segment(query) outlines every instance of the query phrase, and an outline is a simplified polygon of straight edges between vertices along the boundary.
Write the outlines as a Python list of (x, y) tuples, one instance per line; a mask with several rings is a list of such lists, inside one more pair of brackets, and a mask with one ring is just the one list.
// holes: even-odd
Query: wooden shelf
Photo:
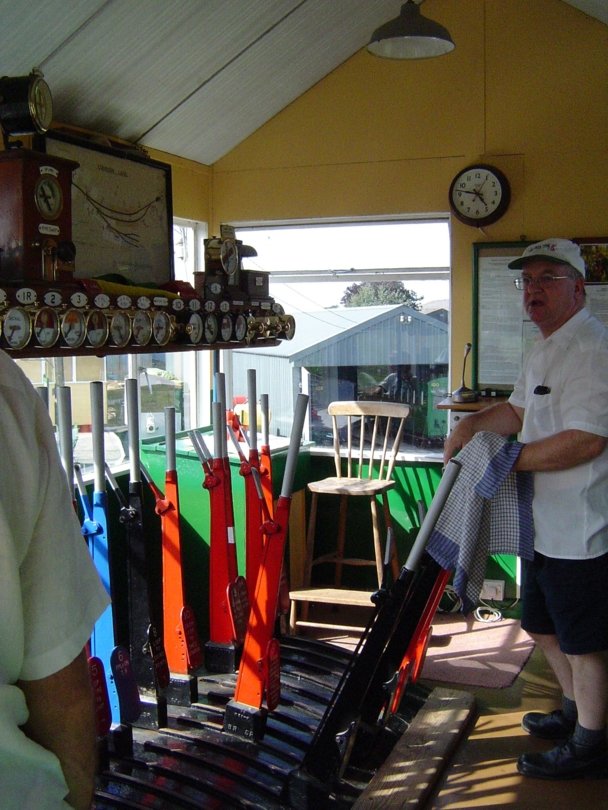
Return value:
[(440, 401), (436, 406), (437, 409), (446, 409), (454, 411), (467, 412), (475, 412), (486, 408), (498, 403), (508, 402), (508, 396), (495, 396), (489, 397), (485, 396), (481, 396), (476, 402), (460, 403), (453, 402), (451, 396)]

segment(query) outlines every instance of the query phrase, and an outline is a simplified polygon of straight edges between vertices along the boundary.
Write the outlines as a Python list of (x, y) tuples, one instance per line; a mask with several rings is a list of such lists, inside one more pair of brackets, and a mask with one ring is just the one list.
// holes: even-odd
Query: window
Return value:
[(326, 412), (329, 402), (336, 399), (377, 399), (409, 403), (411, 410), (405, 441), (414, 449), (440, 447), (447, 432), (447, 412), (436, 410), (436, 404), (448, 394), (449, 228), (447, 219), (272, 224), (237, 228), (237, 238), (256, 249), (257, 256), (242, 260), (246, 266), (271, 271), (270, 293), (296, 320), (295, 340), (275, 348), (249, 348), (231, 352), (233, 396), (242, 396), (247, 367), (257, 369), (258, 391), (269, 394), (273, 432), (286, 436), (290, 430), (295, 397), (300, 390), (310, 395), (309, 437), (321, 444), (329, 442), (332, 428)]

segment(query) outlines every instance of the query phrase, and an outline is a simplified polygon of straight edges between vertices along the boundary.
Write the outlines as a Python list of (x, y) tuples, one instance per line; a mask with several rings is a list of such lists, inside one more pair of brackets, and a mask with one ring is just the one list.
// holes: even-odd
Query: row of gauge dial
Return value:
[(151, 343), (162, 346), (181, 339), (192, 345), (244, 340), (248, 330), (248, 318), (242, 314), (220, 314), (191, 312), (185, 322), (178, 323), (175, 316), (164, 311), (79, 309), (72, 306), (62, 311), (49, 306), (33, 308), (14, 306), (6, 310), (1, 319), (2, 340), (6, 348), (21, 351), (33, 342), (42, 349), (49, 349), (59, 342), (69, 349), (77, 349), (84, 345), (94, 349), (109, 345), (120, 348), (130, 345), (145, 346)]

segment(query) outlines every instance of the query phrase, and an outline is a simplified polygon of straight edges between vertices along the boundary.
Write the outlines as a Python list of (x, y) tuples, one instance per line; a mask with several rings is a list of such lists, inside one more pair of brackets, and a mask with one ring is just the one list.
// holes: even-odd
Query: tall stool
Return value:
[[(388, 501), (388, 492), (395, 484), (392, 475), (403, 432), (404, 424), (410, 412), (409, 406), (398, 403), (386, 403), (374, 401), (344, 401), (331, 403), (328, 408), (332, 421), (334, 457), (336, 475), (307, 484), (312, 495), (307, 537), (303, 588), (290, 592), (290, 632), (295, 633), (298, 626), (326, 627), (336, 629), (346, 629), (343, 625), (308, 621), (308, 607), (311, 602), (361, 606), (370, 604), (370, 592), (344, 589), (341, 586), (343, 566), (375, 566), (379, 586), (382, 582), (385, 554), (379, 522), (377, 497), (381, 500), (386, 537), (393, 538), (392, 523)], [(345, 555), (348, 500), (351, 496), (367, 498), (370, 506), (374, 554), (373, 558), (350, 557)], [(320, 495), (337, 496), (339, 500), (338, 532), (335, 549), (315, 557), (315, 547), (318, 500)], [(314, 567), (323, 563), (335, 565), (334, 588), (311, 588), (312, 571)], [(389, 551), (392, 574), (396, 578), (399, 573), (399, 563), (394, 545)], [(302, 619), (297, 618), (297, 604), (302, 602)]]

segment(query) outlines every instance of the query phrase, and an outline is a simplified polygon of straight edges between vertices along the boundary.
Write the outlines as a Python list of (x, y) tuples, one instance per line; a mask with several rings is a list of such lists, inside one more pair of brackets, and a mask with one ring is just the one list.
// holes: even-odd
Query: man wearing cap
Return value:
[(505, 436), (519, 433), (524, 446), (514, 469), (534, 472), (534, 561), (524, 562), (521, 624), (543, 651), (563, 691), (562, 708), (549, 713), (531, 712), (523, 716), (522, 726), (530, 734), (556, 743), (549, 751), (523, 754), (518, 761), (518, 771), (527, 776), (550, 779), (608, 777), (606, 718), (608, 707), (608, 507), (608, 330), (585, 309), (585, 265), (578, 245), (568, 240), (553, 238), (531, 245), (508, 266), (521, 271), (514, 284), (522, 291), (525, 314), (539, 327), (541, 338), (528, 355), (522, 372), (508, 401), (475, 413), (459, 421), (445, 443), (445, 460), (449, 459), (479, 431), (492, 431)]

